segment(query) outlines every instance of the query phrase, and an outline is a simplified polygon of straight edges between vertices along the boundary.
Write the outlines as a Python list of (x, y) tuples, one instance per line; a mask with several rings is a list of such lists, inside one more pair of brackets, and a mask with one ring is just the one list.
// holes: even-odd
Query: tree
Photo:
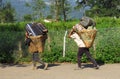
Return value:
[(3, 22), (4, 18), (2, 17), (4, 16), (2, 12), (3, 10), (3, 4), (2, 0), (0, 0), (0, 22)]
[(2, 5), (2, 0), (0, 0), (0, 9)]
[(24, 16), (24, 21), (31, 21), (32, 20), (32, 16), (33, 15), (27, 14), (25, 15)]
[(67, 19), (67, 14), (69, 13), (70, 9), (70, 5), (68, 1), (66, 0), (62, 0), (62, 7), (61, 5), (62, 9), (62, 12), (64, 20), (65, 22)]
[(42, 0), (32, 0), (32, 3), (26, 3), (26, 4), (27, 7), (31, 7), (33, 11), (33, 18), (35, 19), (44, 18), (45, 10), (46, 5), (44, 1)]
[[(56, 21), (59, 21), (60, 19), (64, 19), (65, 22), (67, 19), (67, 15), (70, 9), (70, 5), (68, 1), (69, 0), (51, 0), (49, 1), (50, 5), (46, 5), (45, 0), (31, 0), (33, 1), (31, 6), (29, 3), (26, 3), (26, 6), (31, 7), (32, 7), (33, 11), (34, 11), (34, 15), (32, 15), (36, 18), (45, 18), (47, 16), (51, 16), (49, 17), (55, 18)], [(49, 10), (49, 11), (45, 11), (45, 10)], [(48, 14), (45, 13), (47, 12)]]
[(61, 20), (59, 19), (64, 19), (65, 22), (67, 19), (67, 15), (70, 9), (70, 5), (68, 1), (69, 0), (51, 0), (51, 5), (52, 3), (51, 8), (51, 12), (54, 16), (55, 15), (56, 22), (57, 21)]
[(120, 15), (120, 10), (119, 6), (120, 8), (119, 4), (120, 6), (120, 1), (118, 0), (77, 0), (77, 4), (79, 5), (76, 5), (80, 7), (80, 5), (85, 4), (86, 6), (90, 6), (91, 8), (91, 9), (87, 11), (87, 15), (92, 16), (114, 16), (119, 17)]
[(9, 2), (7, 3), (6, 4), (3, 8), (3, 13), (5, 14), (4, 19), (5, 17), (5, 22), (14, 22), (15, 21), (14, 16), (15, 11), (14, 8), (12, 8), (11, 4)]
[(6, 22), (14, 22), (15, 21), (14, 17), (15, 11), (13, 7), (11, 6), (10, 2), (3, 3), (2, 0), (0, 0), (0, 22), (3, 22), (1, 23)]

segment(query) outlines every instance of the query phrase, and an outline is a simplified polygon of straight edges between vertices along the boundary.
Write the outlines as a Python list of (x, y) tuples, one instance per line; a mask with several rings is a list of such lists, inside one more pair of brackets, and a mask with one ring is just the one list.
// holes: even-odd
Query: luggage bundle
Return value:
[(36, 36), (30, 36), (30, 39), (33, 41), (31, 42), (30, 43), (29, 49), (28, 47), (30, 53), (33, 53), (39, 51), (37, 52), (42, 53), (44, 51), (44, 47), (46, 39), (47, 39), (47, 35), (41, 36), (43, 35), (40, 35)]
[(43, 24), (39, 23), (30, 23), (26, 25), (26, 29), (25, 27), (27, 34), (28, 32), (29, 38), (30, 40), (31, 38), (31, 41), (28, 48), (29, 52), (32, 53), (37, 52), (41, 53), (45, 50), (44, 49), (45, 42), (47, 38), (47, 33), (48, 31)]
[(25, 28), (29, 35), (31, 36), (44, 35), (47, 33), (47, 30), (43, 24), (39, 23), (29, 23), (25, 26), (27, 27)]
[[(93, 19), (92, 18), (84, 16), (84, 18), (83, 16), (80, 22), (80, 26), (81, 24), (85, 29), (82, 31), (78, 31), (76, 28), (76, 31), (80, 37), (83, 41), (87, 48), (90, 48), (92, 46), (97, 33), (97, 31), (94, 26), (97, 24), (93, 21)], [(88, 29), (89, 26), (93, 27), (90, 29)]]
[(90, 26), (95, 26), (96, 24), (93, 20), (92, 18), (88, 17), (84, 17), (86, 16), (82, 17), (81, 22), (80, 20), (80, 24), (85, 28), (88, 28)]

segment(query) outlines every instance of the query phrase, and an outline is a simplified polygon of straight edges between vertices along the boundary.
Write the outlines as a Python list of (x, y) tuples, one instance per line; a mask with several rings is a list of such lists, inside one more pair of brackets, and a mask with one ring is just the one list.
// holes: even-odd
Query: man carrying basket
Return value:
[[(93, 59), (89, 51), (89, 49), (91, 46), (94, 40), (95, 39), (92, 39), (91, 43), (92, 41), (91, 45), (86, 45), (88, 44), (90, 44), (85, 41), (84, 40), (82, 37), (87, 37), (85, 36), (81, 36), (84, 35), (84, 32), (85, 34), (89, 26), (95, 26), (95, 23), (91, 18), (87, 17), (83, 17), (80, 22), (81, 23), (74, 25), (76, 26), (73, 26), (72, 30), (69, 32), (68, 37), (72, 38), (72, 40), (73, 38), (79, 48), (78, 49), (77, 58), (78, 64), (78, 68), (76, 69), (83, 69), (83, 66), (81, 66), (81, 59), (83, 54), (85, 53), (86, 55), (90, 60), (92, 62), (95, 69), (99, 69), (99, 67), (95, 60), (96, 59)], [(94, 34), (93, 35), (95, 38)], [(88, 35), (89, 37), (89, 34)]]
[(43, 62), (39, 57), (39, 53), (41, 53), (45, 50), (44, 49), (45, 42), (47, 38), (47, 33), (48, 31), (43, 24), (39, 23), (28, 23), (26, 26), (25, 30), (26, 29), (25, 37), (26, 35), (26, 45), (28, 45), (28, 49), (30, 53), (32, 53), (33, 67), (33, 69), (37, 69), (37, 65), (36, 67), (37, 62), (41, 63), (44, 67), (44, 70), (46, 70), (48, 66), (48, 64)]

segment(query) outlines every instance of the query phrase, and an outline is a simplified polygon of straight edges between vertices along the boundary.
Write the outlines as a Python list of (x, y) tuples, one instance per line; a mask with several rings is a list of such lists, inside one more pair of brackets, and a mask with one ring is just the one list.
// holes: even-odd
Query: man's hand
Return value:
[(69, 33), (68, 36), (69, 39), (70, 37), (73, 33), (74, 32), (75, 32), (73, 28)]

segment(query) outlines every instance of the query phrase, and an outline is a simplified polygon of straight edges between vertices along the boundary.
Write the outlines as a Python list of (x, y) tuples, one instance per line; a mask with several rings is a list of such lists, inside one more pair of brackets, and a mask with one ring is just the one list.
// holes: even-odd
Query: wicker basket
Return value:
[(37, 36), (30, 36), (30, 38), (32, 41), (30, 44), (29, 48), (28, 49), (30, 53), (33, 53), (39, 51), (37, 52), (42, 53), (44, 51), (44, 47), (46, 39), (47, 39), (47, 35), (42, 36), (44, 35), (41, 35)]
[(92, 46), (97, 33), (97, 30), (95, 29), (86, 29), (88, 30), (79, 31), (77, 32), (80, 37), (83, 41), (87, 48), (93, 47)]

